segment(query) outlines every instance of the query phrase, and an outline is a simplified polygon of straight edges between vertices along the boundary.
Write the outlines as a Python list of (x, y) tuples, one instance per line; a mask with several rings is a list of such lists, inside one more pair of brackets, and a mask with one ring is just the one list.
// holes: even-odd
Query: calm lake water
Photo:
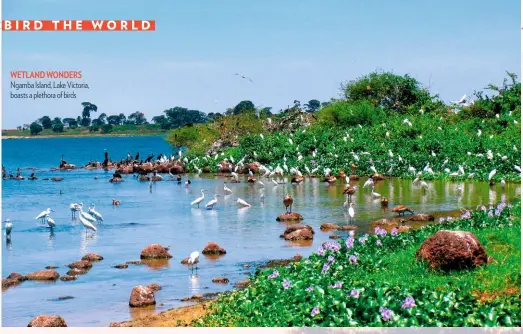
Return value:
[[(247, 277), (244, 264), (272, 259), (289, 258), (298, 253), (305, 256), (316, 250), (332, 233), (321, 232), (319, 226), (325, 222), (348, 224), (349, 218), (343, 205), (343, 183), (330, 186), (317, 179), (307, 179), (300, 185), (283, 184), (276, 187), (265, 179), (265, 203), (260, 202), (261, 185), (244, 183), (226, 185), (234, 192), (226, 197), (223, 192), (224, 180), (213, 175), (186, 175), (193, 182), (189, 188), (174, 182), (156, 182), (150, 192), (147, 182), (140, 182), (131, 176), (124, 176), (126, 182), (114, 185), (108, 182), (112, 172), (79, 170), (67, 172), (48, 170), (58, 166), (62, 153), (70, 164), (83, 165), (90, 160), (102, 161), (104, 148), (115, 161), (140, 151), (141, 156), (173, 152), (162, 137), (109, 137), (105, 138), (2, 139), (3, 163), (14, 175), (16, 168), (38, 167), (36, 174), (40, 178), (58, 176), (65, 177), (62, 182), (43, 181), (3, 181), (2, 208), (2, 221), (9, 217), (14, 226), (10, 243), (6, 242), (2, 223), (2, 278), (13, 272), (25, 274), (53, 265), (59, 266), (58, 272), (63, 276), (68, 269), (65, 265), (77, 260), (90, 251), (105, 257), (87, 273), (70, 282), (43, 283), (27, 281), (2, 293), (2, 326), (26, 326), (33, 317), (40, 314), (60, 314), (70, 326), (106, 326), (113, 321), (121, 321), (187, 304), (176, 299), (193, 295), (232, 289), (232, 284)], [(393, 179), (378, 182), (374, 190), (389, 198), (391, 207), (399, 203), (407, 204), (416, 212), (439, 212), (492, 204), (504, 200), (509, 202), (520, 195), (520, 184), (508, 184), (503, 190), (498, 184), (491, 188), (487, 183), (463, 182), (461, 192), (456, 182), (430, 182), (426, 196), (408, 180)], [(287, 242), (278, 237), (287, 226), (274, 220), (283, 211), (282, 198), (287, 192), (294, 196), (293, 210), (304, 215), (303, 224), (310, 224), (316, 231), (314, 242), (309, 243)], [(369, 222), (384, 217), (393, 217), (391, 212), (383, 213), (379, 203), (361, 188), (366, 178), (361, 178), (359, 191), (354, 197), (356, 216), (351, 223), (359, 226), (359, 233), (370, 232)], [(94, 203), (104, 219), (96, 234), (86, 234), (81, 224), (72, 220), (69, 204), (73, 202)], [(153, 243), (171, 246), (172, 259), (153, 266), (131, 266), (127, 269), (116, 269), (111, 266), (140, 258), (141, 249)], [(139, 311), (131, 310), (128, 305), (130, 293), (134, 285), (154, 283), (161, 284), (162, 289), (156, 293), (157, 308)], [(181, 260), (195, 250), (202, 251), (208, 241), (214, 241), (227, 250), (227, 255), (213, 260), (201, 256), (197, 277), (193, 277)], [(215, 192), (221, 195), (215, 210), (191, 208), (189, 203), (200, 195), (201, 188), (207, 190), (203, 203), (207, 203)], [(51, 214), (57, 225), (53, 232), (37, 224), (35, 217), (48, 206), (56, 211)], [(213, 284), (211, 279), (218, 276), (228, 277), (231, 283), (227, 285)], [(238, 208), (235, 201), (239, 197), (253, 205), (249, 208)], [(121, 200), (121, 206), (112, 207), (112, 199)], [(59, 296), (73, 296), (73, 299), (57, 301)], [(25, 169), (22, 174), (27, 177), (31, 172)], [(279, 182), (290, 182), (289, 178)]]

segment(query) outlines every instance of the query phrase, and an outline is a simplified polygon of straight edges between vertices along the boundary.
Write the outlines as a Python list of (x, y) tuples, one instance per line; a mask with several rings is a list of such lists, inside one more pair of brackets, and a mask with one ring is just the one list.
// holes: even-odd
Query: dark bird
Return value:
[(235, 73), (235, 75), (239, 76), (243, 79), (246, 79), (252, 82), (254, 81), (248, 77), (247, 77), (244, 75), (239, 73)]
[(291, 195), (289, 194), (288, 194), (284, 197), (283, 202), (283, 203), (286, 209), (286, 213), (287, 211), (288, 207), (289, 208), (288, 212), (290, 213), (292, 210), (293, 199)]

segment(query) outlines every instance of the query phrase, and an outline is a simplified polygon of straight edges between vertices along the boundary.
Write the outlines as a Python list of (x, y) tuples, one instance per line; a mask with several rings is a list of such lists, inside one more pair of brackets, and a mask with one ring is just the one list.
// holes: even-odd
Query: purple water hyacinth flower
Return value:
[(407, 297), (401, 307), (404, 309), (407, 308), (412, 308), (416, 306), (415, 301), (413, 297), (409, 296), (410, 297)]
[(497, 208), (494, 213), (496, 216), (500, 216), (501, 212), (501, 210), (500, 212)]
[(267, 277), (270, 279), (273, 279), (279, 276), (279, 272), (277, 270), (273, 270), (275, 271)]
[(392, 228), (391, 232), (391, 236), (393, 236), (393, 237), (398, 235), (398, 230), (395, 226), (394, 228)]
[(376, 245), (378, 246), (382, 246), (382, 244), (381, 240), (376, 240)]
[(325, 251), (322, 246), (320, 246), (317, 252), (318, 255), (323, 256), (325, 255)]
[(375, 228), (374, 233), (379, 236), (382, 237), (386, 236), (387, 233), (386, 230), (383, 229), (378, 226), (378, 227)]
[(352, 255), (349, 257), (349, 261), (353, 263), (354, 264), (356, 264), (358, 259), (357, 257), (358, 256)]
[(330, 288), (334, 288), (341, 289), (343, 284), (343, 283), (338, 281), (337, 283), (336, 281), (334, 285), (329, 285)]
[(482, 205), (480, 208), (480, 210), (485, 212), (486, 211), (486, 207)]
[(324, 249), (329, 250), (336, 252), (340, 250), (341, 246), (338, 242), (328, 241), (329, 242), (325, 242), (322, 246)]
[(283, 288), (286, 289), (290, 288), (291, 286), (291, 282), (287, 279), (285, 279), (282, 283)]
[(393, 314), (391, 310), (387, 308), (380, 308), (380, 310), (381, 316), (384, 321), (388, 321), (392, 318)]
[(352, 289), (350, 295), (348, 296), (355, 298), (359, 298), (360, 294), (360, 292), (358, 290), (354, 289)]
[(439, 223), (443, 223), (445, 220), (445, 218), (441, 217), (439, 219)]
[(462, 214), (461, 217), (463, 219), (467, 219), (471, 218), (471, 214), (470, 211), (464, 211), (466, 212)]
[(320, 312), (320, 308), (317, 306), (313, 308), (311, 312), (311, 316), (314, 317), (314, 316), (319, 314)]
[(326, 274), (330, 267), (330, 265), (328, 262), (324, 264), (321, 272), (322, 274)]
[(507, 203), (502, 202), (498, 204), (497, 207), (497, 208), (500, 212), (504, 210), (507, 205), (505, 204)]
[(448, 222), (452, 220), (454, 218), (449, 216), (446, 218), (446, 222), (447, 220)]
[(494, 214), (492, 210), (489, 210), (488, 215), (488, 217), (493, 217)]
[(361, 244), (365, 244), (365, 243), (367, 239), (368, 238), (362, 237), (361, 236), (358, 240), (359, 243)]
[(328, 258), (328, 262), (330, 263), (334, 263), (335, 261), (335, 260), (334, 256), (330, 255)]
[(310, 292), (314, 290), (315, 289), (311, 286), (310, 286), (305, 290), (308, 292)]
[(346, 247), (349, 249), (352, 249), (354, 245), (354, 238), (352, 237), (348, 237), (345, 243), (346, 243)]

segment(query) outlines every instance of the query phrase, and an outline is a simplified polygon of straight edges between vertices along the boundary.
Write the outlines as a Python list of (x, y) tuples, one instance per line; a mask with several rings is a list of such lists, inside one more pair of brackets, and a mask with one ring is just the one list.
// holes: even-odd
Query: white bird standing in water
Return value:
[(50, 215), (50, 213), (54, 211), (49, 208), (47, 208), (47, 209), (41, 212), (35, 219), (38, 220), (42, 220), (40, 221), (44, 222), (46, 218), (46, 216)]
[(421, 180), (420, 185), (423, 190), (423, 194), (427, 193), (426, 192), (427, 189), (428, 191), (428, 184), (426, 182), (422, 181)]
[(231, 194), (232, 194), (232, 190), (229, 188), (224, 184), (224, 193), (228, 195)]
[(71, 215), (72, 213), (72, 217), (73, 219), (76, 215), (76, 212), (80, 211), (80, 207), (81, 205), (77, 203), (71, 203), (70, 205)]
[(214, 205), (216, 205), (218, 200), (217, 201), (217, 197), (219, 197), (218, 193), (217, 195), (216, 193), (214, 196), (214, 199), (208, 202), (205, 207), (208, 209), (213, 209)]
[(96, 228), (91, 222), (86, 219), (81, 215), (79, 217), (80, 221), (84, 227), (87, 235), (87, 230), (91, 230), (95, 232), (96, 232), (97, 229)]
[(188, 263), (191, 267), (192, 270), (195, 265), (197, 270), (197, 263), (199, 263), (199, 257), (200, 253), (197, 251), (195, 251), (191, 253), (188, 260)]
[(103, 222), (103, 217), (99, 212), (95, 210), (95, 206), (93, 203), (90, 208), (89, 206), (88, 212), (94, 216), (98, 222)]
[(191, 206), (196, 205), (197, 205), (199, 209), (199, 205), (204, 199), (204, 191), (202, 188), (201, 192), (202, 196), (198, 197), (198, 198), (191, 202)]
[(87, 220), (91, 222), (96, 222), (96, 220), (93, 216), (88, 213), (84, 211), (83, 210), (83, 206), (81, 206), (80, 209), (80, 217), (82, 217)]
[(242, 199), (240, 198), (237, 199), (237, 204), (238, 204), (245, 207), (251, 207), (251, 205)]
[(364, 183), (363, 188), (369, 187), (373, 187), (373, 185), (374, 183), (372, 178), (370, 178)]
[(54, 220), (48, 215), (47, 214), (46, 219), (47, 223), (50, 228), (54, 228), (56, 225)]
[(263, 192), (263, 188), (260, 195), (260, 201), (263, 202), (264, 202), (265, 198), (265, 196)]
[(5, 222), (6, 237), (9, 238), (10, 238), (11, 233), (12, 229), (13, 226), (11, 221), (8, 219), (6, 219)]
[(488, 181), (491, 181), (492, 179), (495, 175), (497, 171), (495, 170), (497, 169), (495, 169), (491, 171), (488, 176)]
[(349, 205), (348, 213), (352, 221), (353, 217), (354, 219), (355, 211), (353, 207), (353, 205), (352, 201)]
[(371, 195), (375, 198), (380, 198), (382, 195), (376, 192), (374, 192), (374, 185), (372, 185), (371, 191)]
[(501, 187), (503, 187), (504, 188), (506, 184), (506, 181), (503, 179), (501, 179), (500, 183)]

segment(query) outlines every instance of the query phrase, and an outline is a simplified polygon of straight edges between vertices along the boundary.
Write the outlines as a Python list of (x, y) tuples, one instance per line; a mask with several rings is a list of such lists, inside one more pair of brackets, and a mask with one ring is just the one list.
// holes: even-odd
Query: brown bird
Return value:
[(411, 212), (409, 213), (413, 214), (415, 213), (406, 206), (406, 205), (401, 204), (393, 208), (392, 212), (397, 212), (399, 216), (400, 215), (405, 214), (405, 212)]
[(347, 185), (343, 193), (344, 194), (348, 196), (349, 200), (350, 201), (351, 201), (352, 195), (356, 192), (357, 188), (349, 185)]
[(116, 206), (120, 205), (120, 201), (118, 200), (113, 199), (112, 203), (115, 207)]
[(256, 178), (253, 176), (249, 176), (248, 178), (248, 182), (250, 183), (254, 183), (256, 182)]
[[(283, 202), (283, 203), (286, 209), (287, 210), (285, 211), (290, 213), (292, 211), (293, 199), (291, 195), (289, 194), (288, 194), (284, 197)], [(287, 209), (287, 208), (289, 208), (288, 212)]]
[(355, 164), (351, 164), (351, 168), (354, 175), (355, 173), (355, 172), (357, 168), (357, 167)]
[(304, 179), (304, 177), (302, 176), (295, 176), (291, 179), (291, 183), (295, 183), (297, 184), (301, 183)]
[(334, 176), (329, 176), (327, 177), (326, 177), (324, 181), (329, 183), (331, 184), (335, 182), (336, 181), (336, 177)]
[(345, 178), (345, 173), (341, 168), (339, 172), (339, 177), (341, 178)]
[(389, 202), (388, 198), (384, 197), (381, 200), (381, 206), (384, 207), (388, 207)]

